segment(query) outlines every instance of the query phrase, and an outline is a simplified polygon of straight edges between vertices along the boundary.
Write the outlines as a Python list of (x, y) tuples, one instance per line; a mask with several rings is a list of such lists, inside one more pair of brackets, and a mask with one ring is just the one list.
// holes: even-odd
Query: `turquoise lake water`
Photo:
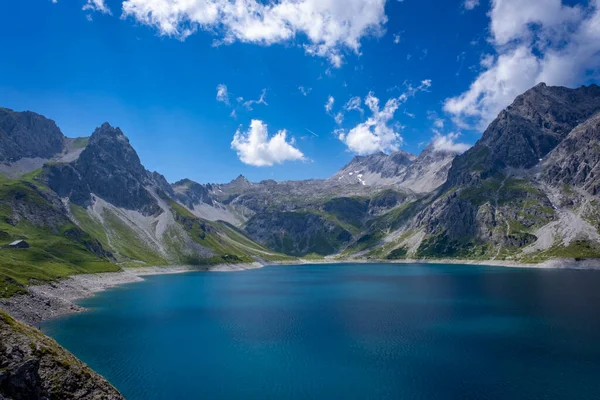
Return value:
[(115, 385), (129, 399), (395, 399), (600, 399), (600, 271), (543, 270), (447, 265), (338, 264), (332, 265), (281, 266), (234, 273), (199, 272), (149, 277), (143, 282), (121, 286), (80, 302), (91, 311), (48, 322), (41, 328)]

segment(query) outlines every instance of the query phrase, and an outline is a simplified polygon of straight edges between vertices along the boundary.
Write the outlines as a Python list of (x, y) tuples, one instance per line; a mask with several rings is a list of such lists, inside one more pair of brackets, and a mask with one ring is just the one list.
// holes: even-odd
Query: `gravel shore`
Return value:
[(172, 274), (196, 271), (218, 271), (222, 272), (237, 271), (260, 268), (265, 265), (258, 263), (250, 264), (225, 264), (202, 268), (191, 266), (151, 267), (129, 268), (119, 272), (76, 275), (60, 281), (28, 286), (29, 293), (14, 296), (0, 300), (0, 309), (4, 309), (15, 318), (30, 325), (35, 326), (46, 320), (67, 314), (84, 311), (86, 309), (75, 304), (77, 300), (93, 296), (96, 293), (119, 285), (142, 281), (144, 276), (164, 274)]

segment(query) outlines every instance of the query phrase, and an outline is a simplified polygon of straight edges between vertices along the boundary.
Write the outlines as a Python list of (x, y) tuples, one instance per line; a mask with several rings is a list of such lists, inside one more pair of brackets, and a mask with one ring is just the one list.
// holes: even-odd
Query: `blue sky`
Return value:
[[(89, 136), (104, 120), (123, 129), (148, 169), (160, 171), (170, 182), (186, 177), (201, 182), (224, 182), (243, 174), (253, 181), (322, 178), (332, 175), (356, 154), (402, 149), (417, 154), (426, 143), (436, 140), (436, 146), (462, 151), (477, 140), (488, 122), (518, 94), (542, 80), (550, 84), (574, 86), (598, 81), (600, 38), (599, 0), (580, 2), (540, 0), (524, 6), (517, 0), (476, 1), (406, 0), (280, 0), (278, 9), (271, 0), (238, 0), (235, 14), (227, 0), (190, 0), (185, 3), (179, 0), (18, 0), (0, 4), (0, 28), (4, 58), (0, 65), (0, 106), (35, 111), (55, 120), (67, 136)], [(227, 98), (216, 99), (219, 84), (227, 86)], [(344, 106), (355, 96), (355, 110)], [(334, 98), (330, 111), (325, 110), (329, 96)]]

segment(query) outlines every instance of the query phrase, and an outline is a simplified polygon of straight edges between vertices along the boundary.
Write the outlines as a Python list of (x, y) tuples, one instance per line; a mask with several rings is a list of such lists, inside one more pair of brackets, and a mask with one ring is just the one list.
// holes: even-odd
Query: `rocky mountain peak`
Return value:
[(109, 123), (105, 121), (100, 127), (96, 128), (92, 135), (92, 138), (105, 136), (112, 137), (122, 137), (128, 141), (128, 140), (125, 136), (122, 131), (119, 127), (114, 127)]
[(4, 108), (0, 108), (0, 162), (13, 162), (25, 157), (32, 158), (38, 157), (47, 159), (62, 152), (65, 146), (65, 137), (54, 121), (30, 111), (18, 112)]
[(252, 183), (244, 176), (240, 174), (239, 176), (227, 184), (225, 185), (228, 187), (232, 189), (241, 190), (248, 188), (252, 186)]
[(160, 213), (160, 208), (155, 199), (145, 187), (156, 186), (165, 191), (172, 190), (162, 175), (149, 173), (143, 166), (137, 154), (121, 130), (105, 123), (94, 131), (87, 146), (82, 152), (77, 160), (67, 165), (55, 166), (48, 166), (49, 185), (62, 196), (68, 195), (72, 201), (84, 206), (90, 203), (92, 193), (117, 206), (138, 211), (148, 215)]
[(447, 150), (437, 149), (433, 142), (426, 146), (415, 160), (410, 164), (405, 173), (402, 180), (401, 185), (419, 193), (429, 192), (435, 189), (444, 183), (447, 178), (448, 172), (457, 153)]
[(394, 183), (399, 179), (406, 169), (416, 158), (414, 155), (401, 150), (388, 154), (382, 152), (378, 152), (364, 156), (356, 156), (345, 166), (333, 176), (329, 179), (340, 183), (369, 185), (390, 184)]
[(544, 84), (539, 84), (516, 98), (514, 102), (499, 114), (484, 132), (481, 139), (469, 150), (457, 158), (449, 173), (448, 186), (468, 182), (480, 176), (485, 177), (507, 167), (518, 168), (530, 168), (534, 166), (566, 137), (572, 129), (600, 110), (600, 88), (596, 85), (585, 86), (575, 89), (548, 86)]
[(148, 174), (142, 165), (140, 159), (127, 138), (119, 128), (112, 127), (109, 123), (105, 123), (93, 132), (88, 145), (81, 154), (78, 161), (79, 167), (84, 170), (95, 167), (100, 163), (109, 165), (116, 168), (125, 169), (138, 180), (144, 180)]
[(195, 205), (202, 203), (213, 205), (213, 200), (210, 195), (209, 188), (192, 180), (185, 178), (171, 185), (175, 195), (175, 197), (189, 208), (193, 210)]

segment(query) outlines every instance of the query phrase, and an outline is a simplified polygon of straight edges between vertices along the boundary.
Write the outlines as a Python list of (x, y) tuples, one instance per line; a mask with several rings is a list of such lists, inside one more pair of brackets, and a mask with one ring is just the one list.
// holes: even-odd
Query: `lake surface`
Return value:
[(42, 329), (115, 385), (129, 399), (370, 399), (600, 399), (600, 271), (543, 270), (447, 265), (338, 264), (277, 267), (241, 272), (221, 273), (215, 272), (152, 276), (145, 281), (116, 288), (79, 303), (92, 311), (48, 322)]

